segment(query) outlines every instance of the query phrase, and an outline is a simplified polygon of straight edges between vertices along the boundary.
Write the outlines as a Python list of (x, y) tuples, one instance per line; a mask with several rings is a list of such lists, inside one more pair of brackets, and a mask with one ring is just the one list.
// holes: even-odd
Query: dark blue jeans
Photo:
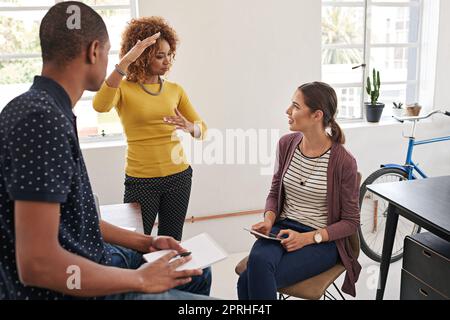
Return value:
[[(211, 272), (211, 268), (203, 269), (203, 274), (199, 276), (193, 277), (191, 282), (159, 294), (151, 294), (137, 293), (135, 292), (111, 295), (104, 298), (107, 300), (202, 300), (209, 299), (210, 290), (212, 281)], [(112, 258), (112, 265), (116, 267), (130, 269), (137, 269), (145, 262), (142, 256), (142, 254), (133, 250), (114, 245), (105, 244), (111, 248), (113, 253)]]
[[(262, 300), (275, 300), (277, 297), (277, 289), (286, 287), (319, 274), (333, 267), (338, 262), (338, 253), (337, 248), (334, 242), (330, 242), (305, 246), (301, 249), (288, 253), (278, 241), (263, 239), (258, 239), (253, 246), (250, 253), (246, 271), (241, 274), (239, 278), (237, 287), (239, 300), (257, 299)], [(288, 219), (276, 222), (272, 229), (271, 233), (277, 234), (281, 229), (290, 229), (299, 232), (309, 232), (315, 229)]]

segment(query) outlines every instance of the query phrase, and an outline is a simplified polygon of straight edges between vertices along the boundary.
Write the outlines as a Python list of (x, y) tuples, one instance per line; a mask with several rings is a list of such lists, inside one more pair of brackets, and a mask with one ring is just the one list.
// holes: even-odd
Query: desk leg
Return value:
[(379, 284), (376, 296), (377, 301), (383, 299), (386, 282), (391, 260), (392, 250), (395, 238), (398, 221), (399, 216), (397, 212), (397, 208), (393, 205), (389, 203), (386, 224), (385, 233), (383, 242), (383, 246), (380, 270), (379, 280)]

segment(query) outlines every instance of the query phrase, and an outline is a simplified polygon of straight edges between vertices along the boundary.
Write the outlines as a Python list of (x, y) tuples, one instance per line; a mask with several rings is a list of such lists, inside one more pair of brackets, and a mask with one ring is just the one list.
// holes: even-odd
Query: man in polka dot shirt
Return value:
[[(36, 76), (30, 90), (11, 101), (0, 114), (0, 299), (68, 299), (83, 298), (122, 299), (204, 299), (209, 295), (211, 276), (209, 269), (176, 271), (177, 267), (186, 262), (189, 258), (171, 259), (178, 253), (185, 251), (174, 239), (167, 237), (152, 237), (125, 230), (99, 220), (89, 180), (78, 141), (75, 118), (72, 109), (85, 90), (97, 91), (105, 79), (110, 44), (106, 27), (102, 19), (93, 9), (79, 2), (69, 1), (60, 3), (51, 8), (42, 21), (40, 31), (43, 62), (42, 76)], [(151, 264), (143, 264), (142, 253), (170, 248), (173, 252)], [(146, 43), (147, 47), (154, 43), (153, 39)]]

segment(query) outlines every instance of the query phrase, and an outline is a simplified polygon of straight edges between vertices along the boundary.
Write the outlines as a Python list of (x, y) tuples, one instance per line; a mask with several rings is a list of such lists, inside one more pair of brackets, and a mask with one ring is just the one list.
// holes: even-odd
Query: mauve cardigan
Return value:
[[(341, 261), (346, 270), (346, 276), (342, 287), (342, 291), (353, 296), (356, 296), (355, 284), (358, 279), (361, 267), (356, 258), (353, 257), (353, 253), (349, 242), (347, 238), (356, 232), (360, 222), (359, 199), (359, 188), (357, 174), (357, 164), (354, 158), (341, 144), (333, 143), (327, 171), (327, 202), (328, 218), (326, 230), (329, 236), (329, 241), (335, 241)], [(285, 195), (282, 181), (296, 149), (299, 145), (302, 139), (303, 135), (297, 132), (283, 136), (278, 143), (277, 156), (274, 174), (270, 191), (266, 201), (265, 212), (272, 211), (277, 214), (277, 220), (282, 212)]]

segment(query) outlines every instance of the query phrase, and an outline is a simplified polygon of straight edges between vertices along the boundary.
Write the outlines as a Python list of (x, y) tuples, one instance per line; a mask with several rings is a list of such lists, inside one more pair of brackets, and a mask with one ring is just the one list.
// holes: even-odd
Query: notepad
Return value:
[(126, 230), (135, 232), (136, 230), (137, 229), (133, 227), (129, 227), (119, 226), (121, 228)]
[(268, 236), (266, 235), (251, 229), (243, 227), (245, 228), (243, 229), (255, 235), (257, 235), (262, 238), (268, 239), (270, 240), (281, 241), (282, 239), (276, 237), (270, 236)]
[[(186, 263), (177, 268), (177, 271), (192, 269), (203, 269), (226, 258), (227, 254), (223, 248), (209, 235), (205, 233), (201, 234), (180, 243), (181, 246), (192, 253), (191, 255), (192, 259)], [(146, 261), (150, 263), (155, 261), (170, 252), (172, 250), (162, 250), (147, 254), (143, 256)]]

